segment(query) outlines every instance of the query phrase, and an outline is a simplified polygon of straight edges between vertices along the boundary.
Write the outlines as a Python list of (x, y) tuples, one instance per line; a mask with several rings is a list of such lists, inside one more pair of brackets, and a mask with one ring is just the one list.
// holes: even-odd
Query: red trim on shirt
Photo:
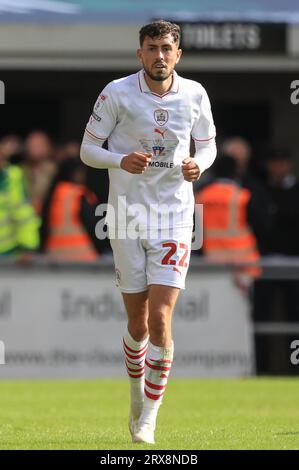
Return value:
[(151, 92), (151, 94), (158, 97), (162, 99), (164, 97), (168, 94), (170, 93), (170, 89), (169, 91), (165, 93), (162, 95), (157, 94), (153, 92)]
[(107, 138), (105, 138), (99, 137), (94, 134), (91, 132), (86, 128), (87, 129), (85, 129), (87, 133), (88, 133), (93, 137), (99, 140), (105, 141)]
[[(171, 89), (167, 91), (167, 92), (162, 95), (157, 94), (153, 92), (152, 92), (149, 90), (151, 94), (158, 97), (162, 99), (164, 97), (170, 93), (174, 91), (173, 89), (172, 91), (172, 87)], [(140, 79), (140, 75), (138, 72), (138, 77), (139, 87), (141, 92), (144, 92), (142, 88)], [(179, 89), (179, 81), (178, 83), (177, 90), (176, 92), (178, 93)], [(144, 79), (145, 81), (145, 78)]]
[(200, 141), (207, 141), (211, 140), (217, 136), (212, 136), (211, 138), (205, 139), (197, 139), (194, 137), (193, 136), (193, 140)]

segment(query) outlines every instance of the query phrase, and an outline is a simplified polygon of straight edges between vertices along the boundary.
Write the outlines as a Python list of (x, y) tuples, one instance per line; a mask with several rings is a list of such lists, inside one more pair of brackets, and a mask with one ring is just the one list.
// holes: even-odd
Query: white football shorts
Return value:
[(158, 284), (176, 287), (181, 289), (185, 289), (185, 281), (190, 259), (192, 232), (192, 227), (185, 228), (176, 228), (167, 233), (168, 237), (160, 236), (151, 237), (148, 233), (141, 235), (135, 240), (129, 237), (123, 238), (110, 238), (110, 242), (113, 252), (116, 276), (116, 284), (123, 293), (137, 293), (146, 291), (149, 285), (154, 284)]

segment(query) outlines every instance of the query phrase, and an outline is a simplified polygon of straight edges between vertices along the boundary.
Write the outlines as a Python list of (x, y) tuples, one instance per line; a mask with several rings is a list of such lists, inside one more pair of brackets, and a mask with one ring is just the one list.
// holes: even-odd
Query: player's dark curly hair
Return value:
[(167, 34), (171, 34), (175, 43), (179, 45), (180, 41), (180, 34), (181, 36), (180, 28), (177, 24), (165, 21), (166, 20), (159, 20), (154, 22), (153, 22), (143, 26), (140, 30), (139, 33), (140, 47), (142, 45), (146, 36), (148, 36), (151, 38), (160, 38), (166, 36)]

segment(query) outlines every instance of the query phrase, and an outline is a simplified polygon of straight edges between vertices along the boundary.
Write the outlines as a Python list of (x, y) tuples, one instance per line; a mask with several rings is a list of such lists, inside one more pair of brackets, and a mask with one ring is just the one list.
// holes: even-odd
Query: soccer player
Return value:
[[(161, 20), (142, 27), (139, 34), (140, 42), (137, 56), (143, 67), (138, 73), (108, 83), (96, 102), (85, 132), (81, 148), (81, 159), (88, 165), (95, 168), (109, 168), (110, 188), (106, 220), (115, 263), (117, 284), (121, 290), (128, 317), (128, 328), (123, 340), (124, 356), (131, 387), (131, 402), (129, 426), (133, 441), (154, 444), (154, 434), (157, 416), (166, 387), (173, 359), (173, 345), (171, 324), (173, 312), (180, 290), (185, 288), (185, 279), (189, 262), (193, 222), (194, 202), (192, 184), (213, 162), (216, 156), (215, 131), (209, 99), (205, 90), (201, 84), (178, 76), (174, 69), (181, 57), (180, 40), (180, 28), (175, 24)], [(189, 156), (190, 136), (194, 139), (196, 151), (193, 159)], [(102, 144), (108, 138), (108, 150), (103, 149)]]

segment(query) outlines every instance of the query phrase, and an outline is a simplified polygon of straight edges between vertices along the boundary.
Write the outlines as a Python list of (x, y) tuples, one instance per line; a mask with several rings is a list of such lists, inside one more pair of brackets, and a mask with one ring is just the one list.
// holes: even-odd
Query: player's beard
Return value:
[(145, 71), (146, 73), (150, 78), (151, 79), (155, 81), (164, 81), (166, 80), (172, 75), (173, 71), (173, 70), (168, 71), (168, 69), (160, 69), (164, 71), (163, 75), (162, 73), (153, 74), (147, 67), (145, 67), (143, 63), (144, 72)]

